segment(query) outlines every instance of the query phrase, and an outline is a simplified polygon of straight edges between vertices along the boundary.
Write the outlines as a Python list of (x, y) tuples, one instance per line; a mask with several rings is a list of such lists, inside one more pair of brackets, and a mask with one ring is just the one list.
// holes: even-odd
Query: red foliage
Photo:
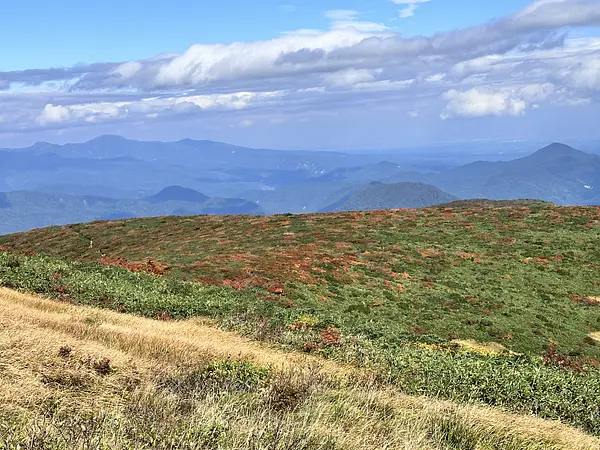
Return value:
[(164, 321), (172, 321), (173, 319), (173, 318), (169, 313), (163, 312), (161, 313), (159, 313), (156, 317), (157, 320)]
[(341, 334), (340, 330), (334, 327), (329, 327), (321, 332), (321, 342), (326, 345), (340, 345), (341, 341)]
[(308, 341), (304, 343), (304, 347), (303, 350), (308, 353), (312, 352), (319, 349), (320, 347), (320, 345), (316, 343)]
[(268, 290), (269, 292), (276, 295), (282, 295), (284, 294), (284, 290), (283, 287), (279, 286), (272, 286), (268, 288)]
[(61, 285), (54, 287), (54, 292), (55, 292), (60, 295), (65, 295), (69, 293), (70, 289), (68, 286)]
[(104, 257), (99, 260), (101, 264), (121, 267), (132, 272), (145, 272), (157, 275), (165, 275), (170, 269), (170, 267), (164, 266), (160, 262), (150, 259), (144, 262), (129, 262), (123, 258), (113, 259)]
[(554, 343), (553, 341), (548, 347), (543, 357), (545, 364), (565, 370), (569, 370), (578, 373), (587, 373), (588, 371), (586, 365), (587, 362), (584, 358), (574, 357), (562, 354), (556, 350)]

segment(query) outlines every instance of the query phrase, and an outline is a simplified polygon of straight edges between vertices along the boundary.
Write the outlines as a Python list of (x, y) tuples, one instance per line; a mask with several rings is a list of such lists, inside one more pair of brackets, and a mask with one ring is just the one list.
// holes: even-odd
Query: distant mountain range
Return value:
[(255, 189), (274, 189), (289, 184), (308, 181), (315, 177), (343, 167), (360, 167), (376, 164), (385, 158), (379, 154), (359, 155), (330, 152), (286, 151), (246, 148), (217, 142), (186, 139), (176, 142), (144, 142), (108, 135), (97, 138), (85, 143), (60, 145), (39, 143), (24, 149), (0, 150), (0, 191), (24, 190), (76, 195), (100, 195), (119, 198), (131, 198), (148, 196), (169, 185), (179, 185), (200, 191), (211, 197), (238, 197), (244, 192)]
[(455, 165), (441, 149), (436, 160), (430, 152), (420, 158), (409, 152), (355, 154), (309, 151), (285, 151), (246, 148), (217, 142), (185, 139), (177, 142), (141, 142), (114, 136), (103, 136), (85, 143), (61, 145), (41, 143), (22, 149), (0, 150), (0, 233), (59, 223), (165, 214), (254, 214), (295, 213), (349, 209), (391, 208), (428, 206), (457, 199), (486, 198), (491, 200), (534, 198), (564, 205), (600, 205), (600, 155), (580, 151), (566, 145), (555, 143), (527, 156), (508, 161), (476, 161), (461, 165), (465, 158), (455, 159)]
[(210, 198), (198, 192), (177, 186), (171, 186), (154, 195), (144, 199), (114, 199), (105, 197), (60, 195), (28, 191), (16, 191), (8, 193), (0, 193), (0, 235), (33, 228), (99, 220), (115, 220), (128, 218), (170, 215), (233, 214), (264, 214), (257, 204), (243, 199), (235, 198)]
[[(506, 162), (492, 162), (478, 161), (439, 173), (420, 176), (412, 174), (407, 177), (412, 181), (416, 178), (420, 181), (430, 183), (461, 198), (515, 199), (520, 198), (537, 198), (564, 205), (569, 204), (587, 205), (600, 203), (600, 156), (579, 151), (566, 145), (554, 143), (529, 156)], [(407, 175), (398, 174), (390, 177), (387, 181), (406, 181)]]

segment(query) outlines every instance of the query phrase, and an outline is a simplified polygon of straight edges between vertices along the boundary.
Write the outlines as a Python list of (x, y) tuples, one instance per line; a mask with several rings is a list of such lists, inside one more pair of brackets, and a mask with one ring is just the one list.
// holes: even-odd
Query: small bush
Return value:
[(254, 392), (266, 386), (270, 378), (270, 372), (268, 369), (255, 366), (247, 361), (236, 361), (229, 360), (225, 361), (212, 363), (198, 370), (186, 374), (182, 376), (169, 378), (164, 380), (160, 383), (161, 387), (169, 389), (178, 394), (184, 396), (193, 396), (194, 394), (203, 393), (227, 391), (235, 391)]
[(71, 347), (67, 346), (61, 346), (59, 350), (58, 354), (61, 358), (65, 358), (65, 359), (70, 357), (72, 353), (72, 351)]

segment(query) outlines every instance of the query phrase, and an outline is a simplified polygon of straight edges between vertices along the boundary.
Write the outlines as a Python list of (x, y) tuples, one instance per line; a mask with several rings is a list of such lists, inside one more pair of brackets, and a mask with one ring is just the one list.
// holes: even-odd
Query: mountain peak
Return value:
[(93, 142), (97, 143), (101, 143), (105, 144), (106, 143), (125, 142), (129, 141), (128, 139), (124, 137), (119, 135), (105, 134), (92, 139), (87, 143), (89, 143)]
[(181, 201), (197, 203), (202, 203), (209, 199), (209, 197), (197, 191), (179, 186), (168, 186), (155, 195), (150, 197), (147, 197), (146, 200), (152, 203), (157, 203), (169, 201)]
[(534, 155), (543, 156), (563, 156), (579, 154), (586, 154), (568, 145), (556, 142), (541, 149), (534, 153)]

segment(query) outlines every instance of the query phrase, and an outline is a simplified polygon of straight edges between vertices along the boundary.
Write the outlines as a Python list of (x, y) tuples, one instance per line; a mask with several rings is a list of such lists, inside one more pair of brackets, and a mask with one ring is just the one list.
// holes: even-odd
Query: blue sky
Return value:
[(398, 5), (386, 0), (342, 0), (334, 1), (312, 0), (291, 1), (265, 0), (250, 2), (243, 0), (223, 0), (218, 2), (191, 0), (179, 0), (173, 5), (158, 1), (122, 0), (105, 0), (101, 2), (84, 2), (80, 0), (62, 0), (58, 3), (44, 0), (8, 0), (0, 17), (0, 42), (11, 44), (2, 47), (0, 70), (15, 70), (73, 65), (84, 62), (117, 61), (147, 58), (160, 53), (182, 51), (196, 43), (213, 43), (269, 39), (287, 31), (302, 28), (325, 29), (328, 25), (324, 10), (360, 10), (362, 19), (396, 26), (398, 31), (409, 35), (426, 34), (474, 25), (509, 14), (527, 5), (527, 0), (482, 1), (478, 0), (438, 0), (420, 5), (418, 13), (409, 20), (397, 19)]
[(596, 137), (600, 84), (600, 0), (322, 0), (246, 2), (241, 0), (156, 2), (106, 0), (102, 2), (24, 0), (8, 1), (2, 8), (0, 23), (0, 147), (27, 145), (37, 140), (60, 142), (84, 140), (107, 132), (142, 139), (206, 138), (262, 147), (303, 148), (396, 147), (457, 140)]

